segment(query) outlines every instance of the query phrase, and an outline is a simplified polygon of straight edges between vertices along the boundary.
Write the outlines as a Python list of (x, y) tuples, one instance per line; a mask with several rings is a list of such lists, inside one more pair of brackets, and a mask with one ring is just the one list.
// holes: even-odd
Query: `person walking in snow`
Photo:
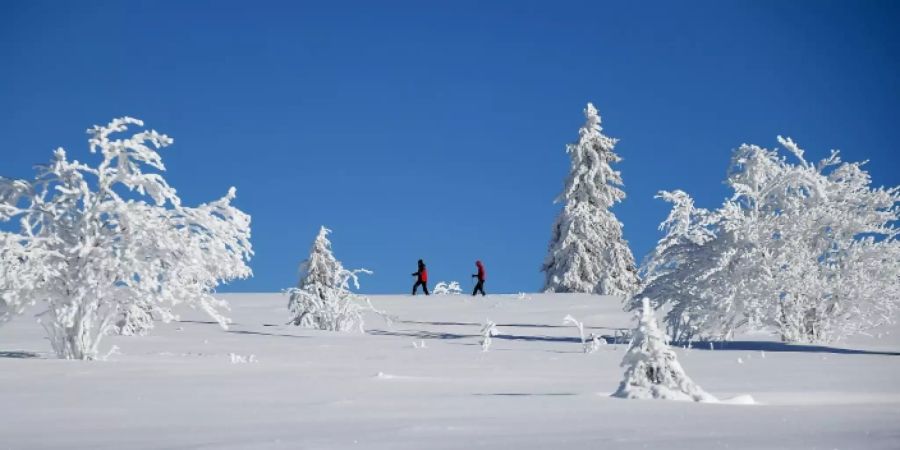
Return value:
[(417, 289), (421, 285), (426, 296), (430, 295), (428, 290), (427, 283), (428, 278), (426, 266), (421, 258), (418, 261), (418, 268), (417, 272), (410, 274), (417, 277), (417, 280), (413, 286), (412, 295), (416, 295)]
[(484, 284), (486, 277), (484, 268), (482, 263), (479, 259), (477, 262), (476, 260), (477, 273), (472, 275), (473, 279), (477, 277), (477, 283), (473, 291), (472, 296), (474, 296), (480, 291), (483, 297), (486, 295), (484, 289)]

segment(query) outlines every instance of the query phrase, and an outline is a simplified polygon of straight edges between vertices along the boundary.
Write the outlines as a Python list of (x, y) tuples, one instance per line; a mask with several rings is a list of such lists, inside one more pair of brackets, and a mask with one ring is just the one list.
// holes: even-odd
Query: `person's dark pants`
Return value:
[(425, 295), (430, 295), (428, 289), (427, 285), (427, 281), (417, 280), (413, 287), (412, 295), (416, 295), (418, 287), (421, 285), (423, 289)]
[(484, 296), (486, 295), (484, 289), (484, 280), (479, 280), (476, 285), (473, 291), (472, 295), (474, 296), (480, 291), (483, 297)]

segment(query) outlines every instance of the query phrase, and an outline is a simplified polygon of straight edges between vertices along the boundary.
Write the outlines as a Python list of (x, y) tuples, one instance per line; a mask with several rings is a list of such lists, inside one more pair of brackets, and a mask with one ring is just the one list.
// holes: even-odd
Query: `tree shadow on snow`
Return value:
[(37, 358), (41, 356), (36, 353), (25, 351), (0, 351), (0, 358), (26, 359)]
[[(372, 330), (368, 330), (367, 333), (372, 335), (391, 336), (400, 336), (417, 338), (422, 339), (438, 339), (443, 340), (454, 339), (477, 338), (482, 336), (479, 334), (463, 334), (457, 333), (435, 332), (420, 330), (404, 330), (398, 331)], [(575, 337), (530, 336), (524, 335), (499, 334), (492, 337), (499, 340), (526, 341), (549, 342), (568, 342), (581, 343), (580, 339)]]
[[(690, 344), (690, 348), (697, 350), (727, 350), (750, 351), (783, 352), (830, 353), (835, 354), (870, 355), (900, 356), (900, 352), (852, 349), (817, 345), (795, 344), (767, 341), (706, 341), (704, 342), (694, 342)], [(689, 343), (672, 343), (673, 346), (684, 347)]]
[[(402, 323), (421, 325), (446, 326), (472, 326), (479, 327), (484, 324), (473, 322), (463, 322), (441, 321), (418, 321), (406, 320), (401, 322)], [(504, 327), (533, 328), (563, 328), (567, 326), (562, 325), (534, 324), (506, 323), (508, 324), (497, 324), (496, 327)]]
[(541, 396), (574, 396), (578, 394), (572, 393), (527, 393), (509, 392), (507, 393), (476, 393), (471, 395), (478, 396), (490, 396), (513, 397), (518, 397)]
[[(521, 335), (501, 334), (493, 337), (496, 339), (501, 339), (521, 341), (554, 342), (581, 343), (580, 337), (564, 336), (531, 336)], [(597, 336), (608, 344), (627, 344), (628, 342), (620, 336), (601, 335), (603, 336)]]
[(440, 321), (420, 321), (405, 320), (398, 322), (401, 323), (423, 325), (448, 326), (479, 326), (482, 324), (471, 322), (462, 322)]
[(558, 337), (554, 336), (532, 336), (520, 335), (500, 334), (493, 337), (495, 339), (501, 340), (522, 341), (549, 342), (554, 342), (581, 343), (580, 338), (563, 336)]
[[(411, 337), (421, 339), (436, 339), (443, 340), (473, 338), (477, 338), (481, 336), (480, 334), (468, 334), (441, 332), (435, 332), (420, 330), (375, 330), (367, 330), (367, 334), (382, 336), (394, 336)], [(493, 337), (494, 339), (516, 341), (544, 342), (561, 343), (576, 343), (581, 344), (581, 340), (579, 337), (565, 336), (525, 335), (519, 335), (503, 333)], [(607, 344), (613, 344), (622, 343), (619, 338), (613, 336), (603, 335), (598, 338), (605, 340)]]
[[(480, 323), (470, 322), (433, 321), (416, 321), (407, 320), (403, 321), (400, 321), (400, 323), (423, 325), (446, 326), (474, 326), (479, 327), (484, 325)], [(499, 328), (501, 327), (512, 328), (571, 328), (571, 325), (534, 324), (518, 323), (499, 323), (495, 325)], [(615, 331), (628, 329), (622, 328), (597, 326), (593, 327), (589, 326), (584, 326), (585, 330), (608, 330)]]
[[(204, 325), (213, 325), (220, 326), (219, 322), (215, 321), (197, 320), (178, 320), (177, 323), (203, 324)], [(234, 326), (239, 324), (233, 322), (228, 325)]]
[(480, 335), (449, 333), (442, 333), (425, 331), (407, 330), (398, 331), (396, 330), (391, 331), (381, 330), (367, 330), (366, 333), (371, 335), (386, 336), (398, 336), (411, 337), (423, 339), (458, 339), (478, 337)]
[(229, 330), (226, 332), (237, 334), (255, 335), (266, 336), (280, 337), (303, 338), (307, 338), (307, 336), (292, 335), (288, 334), (268, 333), (260, 332), (256, 331), (240, 330)]
[[(539, 324), (531, 324), (513, 323), (508, 324), (497, 324), (497, 327), (522, 328), (572, 328), (572, 325), (561, 325)], [(614, 331), (629, 330), (626, 328), (613, 327), (597, 326), (584, 326), (584, 330), (607, 330)]]

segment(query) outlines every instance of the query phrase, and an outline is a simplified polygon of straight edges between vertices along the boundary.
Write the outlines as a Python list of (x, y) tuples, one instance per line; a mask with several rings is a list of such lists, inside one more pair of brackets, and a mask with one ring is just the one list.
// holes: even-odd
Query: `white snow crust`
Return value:
[[(526, 302), (515, 296), (492, 295), (476, 301), (466, 296), (445, 296), (424, 301), (407, 296), (373, 296), (373, 305), (399, 316), (391, 328), (374, 319), (365, 334), (335, 333), (285, 325), (285, 294), (220, 294), (231, 306), (228, 332), (199, 311), (180, 310), (181, 321), (158, 325), (149, 336), (108, 336), (109, 344), (120, 348), (105, 361), (71, 361), (56, 359), (31, 309), (0, 327), (0, 449), (122, 449), (167, 448), (244, 449), (461, 449), (484, 448), (737, 449), (780, 448), (803, 449), (900, 449), (900, 330), (897, 326), (876, 330), (881, 337), (854, 337), (837, 347), (789, 346), (765, 335), (739, 336), (732, 343), (694, 343), (692, 350), (671, 345), (692, 379), (723, 402), (628, 401), (611, 397), (623, 376), (621, 362), (628, 343), (606, 345), (586, 355), (579, 337), (559, 319), (569, 314), (584, 322), (585, 332), (608, 337), (633, 326), (631, 314), (623, 312), (618, 298), (573, 294), (535, 294)], [(494, 337), (489, 353), (480, 351), (480, 329), (488, 316), (503, 333)]]

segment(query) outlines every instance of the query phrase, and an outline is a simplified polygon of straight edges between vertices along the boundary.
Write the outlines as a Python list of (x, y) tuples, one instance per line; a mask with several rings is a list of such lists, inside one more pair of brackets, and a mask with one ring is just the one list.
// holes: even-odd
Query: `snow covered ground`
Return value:
[[(490, 296), (476, 299), (458, 296), (374, 296), (374, 305), (399, 317), (392, 327), (370, 316), (365, 335), (319, 332), (287, 326), (286, 297), (280, 294), (224, 294), (232, 306), (233, 327), (226, 332), (197, 312), (184, 312), (181, 322), (158, 326), (149, 337), (109, 337), (122, 351), (103, 363), (53, 360), (49, 344), (30, 313), (0, 327), (0, 448), (311, 448), (421, 449), (466, 448), (664, 448), (669, 449), (730, 448), (900, 449), (900, 326), (879, 331), (882, 339), (859, 337), (836, 347), (786, 347), (765, 336), (751, 336), (725, 346), (704, 344), (676, 351), (687, 373), (708, 392), (722, 399), (751, 394), (758, 404), (748, 405), (626, 400), (609, 397), (623, 376), (619, 364), (626, 345), (607, 345), (594, 354), (583, 354), (575, 327), (561, 325), (565, 314), (586, 322), (589, 332), (612, 335), (615, 327), (631, 327), (631, 319), (613, 298), (577, 295)], [(500, 333), (488, 353), (482, 353), (478, 333), (485, 318), (497, 322)]]

